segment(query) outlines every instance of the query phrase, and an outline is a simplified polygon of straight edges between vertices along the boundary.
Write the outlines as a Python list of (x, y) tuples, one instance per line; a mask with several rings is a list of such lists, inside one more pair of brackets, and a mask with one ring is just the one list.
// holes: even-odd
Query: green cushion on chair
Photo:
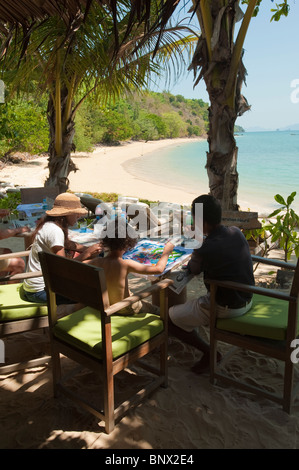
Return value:
[[(261, 295), (253, 295), (253, 305), (249, 312), (242, 316), (236, 318), (226, 319), (218, 319), (216, 323), (217, 328), (228, 331), (235, 332), (240, 334), (260, 337), (277, 340), (285, 340), (288, 316), (288, 310), (289, 302)], [(299, 334), (299, 328), (297, 324), (297, 334)]]
[[(54, 335), (58, 338), (71, 344), (99, 359), (102, 359), (102, 347), (101, 326), (100, 313), (96, 310), (90, 307), (86, 307), (58, 320), (53, 330)], [(162, 321), (157, 315), (149, 314), (137, 314), (130, 316), (120, 316), (112, 315), (111, 320), (112, 350), (113, 358), (114, 359), (133, 349), (163, 331), (164, 326)]]
[(27, 318), (43, 316), (47, 315), (47, 306), (43, 304), (39, 303), (35, 303), (26, 301), (23, 297), (22, 292), (23, 288), (21, 283), (12, 284), (0, 285), (0, 322), (27, 319)]

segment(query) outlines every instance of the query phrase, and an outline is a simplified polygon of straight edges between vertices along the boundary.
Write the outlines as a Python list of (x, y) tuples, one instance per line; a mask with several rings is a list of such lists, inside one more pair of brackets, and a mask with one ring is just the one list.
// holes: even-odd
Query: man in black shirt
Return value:
[[(227, 280), (254, 285), (253, 267), (248, 243), (241, 231), (236, 227), (224, 227), (221, 223), (221, 206), (218, 200), (209, 195), (201, 195), (192, 202), (192, 215), (198, 219), (198, 214), (196, 210), (197, 204), (203, 204), (202, 221), (196, 220), (196, 224), (201, 221), (203, 234), (207, 236), (200, 248), (194, 250), (187, 267), (191, 273), (196, 274), (204, 273), (204, 279)], [(208, 326), (210, 315), (210, 296), (209, 291), (206, 295), (193, 300), (188, 301), (184, 304), (174, 306), (169, 309), (170, 325), (170, 332), (186, 342), (194, 346), (203, 352), (203, 356), (200, 361), (193, 366), (192, 370), (197, 373), (201, 373), (207, 370), (209, 366), (209, 346), (198, 334), (196, 328), (200, 326)], [(216, 295), (216, 312), (218, 317), (226, 318), (239, 316), (245, 314), (252, 306), (252, 294), (222, 288), (218, 288)], [(210, 285), (206, 284), (208, 291)]]

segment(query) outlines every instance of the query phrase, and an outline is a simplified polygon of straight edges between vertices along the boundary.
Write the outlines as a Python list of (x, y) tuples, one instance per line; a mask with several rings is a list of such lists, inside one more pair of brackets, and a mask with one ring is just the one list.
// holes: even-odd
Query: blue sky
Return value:
[[(290, 12), (288, 17), (282, 17), (279, 22), (270, 21), (272, 14), (270, 10), (276, 5), (270, 0), (262, 0), (259, 15), (252, 20), (248, 30), (244, 46), (245, 51), (243, 61), (247, 71), (246, 86), (243, 86), (242, 92), (251, 106), (251, 110), (238, 118), (237, 123), (246, 129), (251, 130), (257, 127), (265, 129), (274, 130), (294, 124), (299, 124), (299, 0), (289, 0)], [(208, 95), (203, 81), (193, 90), (193, 77), (191, 73), (180, 78), (178, 83), (167, 86), (162, 79), (158, 87), (151, 88), (155, 91), (162, 91), (166, 89), (174, 94), (180, 94), (187, 98), (200, 98), (209, 103)]]

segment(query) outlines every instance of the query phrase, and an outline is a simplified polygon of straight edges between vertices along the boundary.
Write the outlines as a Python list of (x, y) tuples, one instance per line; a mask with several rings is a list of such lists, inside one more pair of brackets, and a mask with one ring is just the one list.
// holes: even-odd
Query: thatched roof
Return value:
[[(115, 52), (120, 47), (119, 40), (119, 33), (116, 20), (118, 12), (118, 4), (117, 0), (0, 0), (0, 34), (4, 40), (1, 45), (0, 52), (0, 59), (9, 45), (12, 35), (13, 30), (21, 27), (26, 34), (24, 36), (23, 53), (25, 52), (29, 38), (31, 29), (38, 21), (50, 16), (60, 15), (64, 20), (68, 26), (76, 24), (78, 28), (80, 22), (84, 21), (89, 12), (91, 5), (96, 2), (104, 6), (110, 10), (115, 21)], [(134, 22), (143, 22), (145, 30), (145, 35), (150, 32), (147, 27), (149, 18), (152, 10), (154, 10), (156, 15), (157, 20), (155, 24), (151, 26), (152, 30), (158, 27), (162, 30), (168, 20), (177, 6), (180, 0), (160, 0), (158, 12), (157, 9), (157, 2), (149, 0), (131, 0), (128, 4), (130, 7), (130, 18), (123, 40), (129, 35)]]
[(46, 16), (53, 16), (59, 14), (63, 14), (67, 11), (71, 16), (75, 16), (79, 9), (85, 8), (90, 2), (90, 0), (6, 0), (0, 4), (0, 19), (1, 23), (20, 24), (27, 24), (33, 20), (44, 18)]

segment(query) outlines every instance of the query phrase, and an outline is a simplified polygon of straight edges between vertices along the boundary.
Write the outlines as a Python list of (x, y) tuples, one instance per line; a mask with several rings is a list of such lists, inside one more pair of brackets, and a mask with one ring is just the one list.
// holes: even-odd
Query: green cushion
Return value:
[(47, 315), (47, 307), (45, 304), (29, 302), (23, 298), (23, 287), (21, 283), (12, 284), (0, 285), (0, 322), (18, 320)]
[[(249, 312), (242, 316), (236, 318), (226, 319), (218, 319), (216, 323), (217, 328), (224, 330), (238, 333), (244, 335), (248, 335), (277, 340), (285, 340), (288, 316), (288, 310), (289, 302), (261, 295), (253, 295), (253, 305)], [(299, 334), (299, 328), (297, 324), (297, 334)]]
[[(59, 319), (54, 327), (53, 332), (56, 337), (69, 343), (97, 358), (102, 360), (102, 346), (101, 327), (100, 312), (90, 307), (86, 307), (72, 314)], [(164, 326), (162, 321), (157, 315), (151, 314), (138, 314), (130, 316), (122, 316), (112, 315), (111, 320), (112, 350), (114, 359), (133, 349), (163, 331)]]

